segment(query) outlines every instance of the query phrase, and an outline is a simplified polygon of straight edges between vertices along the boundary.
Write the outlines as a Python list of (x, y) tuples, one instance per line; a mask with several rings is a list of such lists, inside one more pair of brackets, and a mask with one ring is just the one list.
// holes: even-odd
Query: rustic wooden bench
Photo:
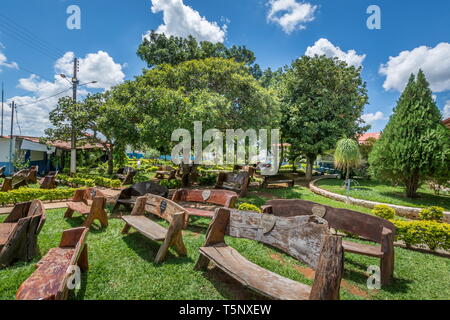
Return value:
[(276, 187), (280, 187), (285, 184), (288, 188), (292, 187), (296, 184), (295, 183), (294, 179), (291, 179), (284, 175), (275, 175), (271, 176), (264, 176), (264, 180), (262, 184), (262, 188)]
[(7, 267), (17, 260), (24, 261), (28, 261), (32, 259), (38, 254), (37, 239), (46, 219), (45, 213), (45, 209), (41, 201), (37, 200), (31, 202), (16, 204), (12, 211), (0, 226), (0, 268)]
[(6, 168), (5, 166), (1, 166), (0, 169), (0, 178), (5, 178), (5, 174)]
[(39, 167), (37, 166), (34, 166), (30, 167), (27, 177), (27, 183), (30, 184), (36, 184), (38, 182), (37, 177)]
[(154, 182), (148, 181), (147, 182), (137, 183), (132, 186), (121, 191), (117, 199), (113, 209), (112, 213), (119, 211), (120, 207), (124, 206), (127, 211), (131, 211), (136, 202), (136, 199), (143, 196), (147, 194), (152, 194), (160, 196), (167, 198), (169, 194), (168, 188), (160, 185)]
[[(164, 261), (170, 247), (174, 248), (178, 255), (183, 256), (187, 255), (187, 251), (182, 238), (182, 231), (185, 219), (187, 213), (185, 209), (170, 200), (154, 195), (148, 194), (148, 195), (138, 198), (132, 212), (131, 216), (121, 216), (126, 223), (122, 233), (127, 235), (131, 227), (146, 237), (154, 241), (161, 241), (163, 242), (155, 258), (155, 263), (160, 263)], [(171, 223), (168, 230), (145, 216), (145, 213), (150, 213), (159, 217)]]
[(250, 181), (249, 175), (249, 171), (241, 171), (239, 172), (226, 172), (228, 173), (223, 172), (219, 174), (215, 187), (215, 189), (224, 189), (237, 192), (240, 197), (245, 197), (247, 193)]
[(62, 238), (59, 247), (51, 249), (41, 261), (37, 265), (37, 270), (21, 285), (16, 294), (16, 300), (67, 300), (69, 291), (68, 284), (72, 266), (78, 266), (81, 271), (88, 271), (88, 250), (86, 240), (89, 229), (84, 227), (72, 229), (63, 232)]
[(4, 178), (4, 181), (0, 190), (0, 192), (7, 192), (11, 190), (13, 190), (12, 179), (13, 178)]
[(263, 211), (278, 216), (288, 217), (315, 214), (320, 216), (327, 220), (330, 228), (356, 235), (364, 239), (381, 244), (378, 246), (347, 241), (343, 241), (344, 250), (347, 252), (380, 258), (381, 280), (382, 285), (388, 285), (393, 277), (394, 265), (394, 250), (395, 226), (390, 222), (384, 219), (374, 216), (346, 209), (339, 209), (303, 200), (294, 199), (290, 200), (271, 200), (267, 202), (267, 206), (263, 206)]
[[(211, 261), (220, 269), (246, 287), (258, 293), (271, 299), (288, 300), (330, 300), (339, 299), (339, 292), (343, 269), (343, 251), (341, 238), (331, 234), (326, 221), (315, 216), (279, 217), (271, 215), (220, 208), (216, 210), (216, 214), (207, 232), (205, 245), (200, 248), (200, 256), (195, 267), (198, 270), (206, 270)], [(315, 270), (315, 278), (312, 287), (286, 278), (259, 266), (247, 260), (236, 250), (225, 243), (224, 235), (233, 237), (251, 239), (271, 246), (281, 250)]]
[[(66, 203), (68, 208), (65, 213), (65, 218), (72, 218), (74, 212), (78, 212), (82, 215), (86, 215), (87, 216), (82, 226), (89, 228), (95, 220), (98, 220), (103, 228), (106, 228), (108, 225), (108, 219), (107, 214), (105, 210), (106, 201), (106, 197), (102, 193), (96, 189), (91, 188), (89, 189), (76, 190), (75, 194), (71, 202)], [(91, 206), (89, 203), (90, 199), (92, 202)]]
[(176, 169), (172, 167), (168, 166), (160, 166), (156, 172), (156, 174), (155, 178), (160, 180), (164, 179), (173, 180), (171, 179), (176, 179), (176, 176), (179, 171)]
[(117, 179), (121, 180), (123, 186), (124, 185), (129, 185), (133, 184), (133, 182), (134, 178), (137, 173), (138, 172), (134, 169), (130, 167), (127, 167), (119, 169), (115, 176)]
[(234, 208), (236, 202), (239, 196), (233, 191), (219, 190), (202, 190), (180, 189), (173, 194), (172, 200), (180, 205), (187, 210), (188, 213), (186, 217), (185, 227), (187, 227), (190, 216), (198, 216), (212, 219), (218, 206), (228, 208)]
[(43, 178), (39, 181), (40, 187), (42, 189), (56, 189), (57, 185), (56, 180), (57, 174), (58, 176), (58, 171), (54, 171), (50, 172)]

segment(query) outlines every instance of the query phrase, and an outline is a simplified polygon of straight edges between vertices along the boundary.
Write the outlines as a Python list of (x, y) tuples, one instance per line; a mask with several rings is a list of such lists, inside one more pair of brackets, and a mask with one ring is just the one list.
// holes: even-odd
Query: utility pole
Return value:
[(13, 129), (15, 105), (14, 101), (12, 101), (11, 106), (12, 111), (11, 116), (11, 122), (10, 135), (10, 139), (9, 158), (9, 164), (10, 174), (14, 173), (13, 172), (12, 156), (13, 142)]
[(1, 132), (0, 137), (3, 137), (4, 131), (4, 125), (3, 127), (4, 119), (4, 84), (2, 81), (2, 85), (1, 102)]
[[(72, 122), (71, 135), (71, 158), (70, 171), (72, 175), (76, 173), (76, 162), (77, 158), (76, 151), (76, 133), (75, 128), (73, 123)], [(72, 82), (73, 92), (73, 101), (75, 105), (77, 102), (77, 89), (79, 82), (77, 77), (78, 69), (78, 59), (76, 58), (74, 59), (73, 74)]]

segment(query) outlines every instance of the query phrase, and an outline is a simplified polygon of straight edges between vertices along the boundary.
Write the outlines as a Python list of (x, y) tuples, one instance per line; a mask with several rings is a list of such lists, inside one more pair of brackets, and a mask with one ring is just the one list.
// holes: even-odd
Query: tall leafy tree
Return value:
[(317, 156), (328, 150), (333, 149), (337, 141), (343, 136), (353, 137), (365, 131), (368, 127), (364, 126), (364, 122), (361, 118), (364, 107), (368, 101), (366, 86), (361, 77), (361, 70), (347, 64), (335, 58), (329, 58), (322, 56), (309, 57), (305, 56), (293, 62), (291, 66), (283, 76), (279, 86), (279, 93), (282, 113), (281, 124), (284, 138), (297, 150), (301, 150), (307, 161), (306, 178), (309, 182), (312, 178), (312, 169)]
[(449, 177), (450, 159), (450, 131), (441, 123), (441, 114), (435, 103), (424, 73), (420, 70), (416, 77), (412, 75), (395, 108), (393, 114), (380, 139), (375, 145), (369, 159), (372, 170), (376, 178), (403, 185), (406, 191), (406, 196), (410, 198), (418, 197), (417, 190), (424, 181), (436, 177)]
[(174, 65), (191, 60), (196, 60), (210, 58), (217, 58), (232, 59), (239, 63), (243, 63), (248, 67), (248, 71), (258, 79), (262, 76), (262, 72), (260, 66), (254, 63), (256, 59), (253, 52), (244, 46), (233, 46), (228, 48), (221, 43), (214, 43), (207, 41), (198, 42), (192, 35), (186, 38), (173, 36), (168, 36), (152, 31), (142, 42), (138, 49), (137, 54), (142, 60), (146, 62), (149, 68), (164, 64), (170, 64)]

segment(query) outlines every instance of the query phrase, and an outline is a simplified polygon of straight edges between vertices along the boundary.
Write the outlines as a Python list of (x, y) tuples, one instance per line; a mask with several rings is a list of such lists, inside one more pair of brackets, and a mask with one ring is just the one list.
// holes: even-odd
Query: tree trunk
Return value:
[(346, 186), (347, 191), (350, 191), (350, 169), (348, 165), (347, 164), (346, 171), (346, 185), (347, 187)]
[(417, 174), (415, 174), (407, 180), (406, 185), (406, 196), (409, 198), (417, 198), (418, 196), (417, 191), (419, 187), (419, 178)]
[(306, 176), (306, 181), (309, 183), (312, 179), (312, 175), (313, 167), (315, 159), (315, 156), (311, 155), (307, 155), (309, 156), (306, 156), (307, 161)]
[(111, 175), (113, 174), (114, 167), (113, 158), (113, 151), (112, 147), (107, 149), (108, 157), (108, 174)]

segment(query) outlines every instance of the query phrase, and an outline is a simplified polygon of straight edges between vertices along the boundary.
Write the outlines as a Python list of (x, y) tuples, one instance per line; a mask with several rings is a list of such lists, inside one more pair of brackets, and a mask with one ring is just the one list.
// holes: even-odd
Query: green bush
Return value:
[(200, 176), (198, 178), (198, 182), (200, 186), (210, 186), (215, 184), (217, 180), (217, 176), (219, 175), (212, 173), (205, 172)]
[(442, 222), (444, 215), (444, 211), (445, 209), (440, 207), (434, 206), (424, 209), (422, 209), (419, 214), (419, 218), (420, 220), (431, 221)]
[(440, 223), (433, 221), (412, 221), (390, 220), (396, 226), (396, 236), (397, 240), (404, 241), (407, 246), (425, 244), (432, 250), (440, 249), (449, 250), (450, 248), (450, 224), (444, 223)]
[(66, 185), (68, 185), (72, 187), (76, 186), (77, 187), (95, 187), (95, 181), (92, 179), (86, 179), (78, 177), (69, 177), (65, 175), (58, 175), (57, 179), (62, 183)]
[(159, 182), (159, 184), (168, 188), (169, 189), (176, 189), (180, 188), (182, 184), (180, 180), (173, 179), (171, 180), (164, 179)]
[(392, 208), (386, 205), (376, 205), (372, 211), (372, 214), (387, 220), (393, 219), (395, 216), (395, 210)]
[(255, 205), (248, 203), (240, 203), (237, 209), (243, 211), (250, 211), (255, 212), (262, 213), (262, 210), (260, 208)]
[(22, 202), (26, 202), (34, 200), (51, 201), (59, 200), (63, 200), (72, 198), (76, 189), (49, 189), (51, 190), (44, 189), (22, 188), (17, 189), (8, 192), (0, 192), (0, 203), (4, 205), (7, 204), (13, 204)]

